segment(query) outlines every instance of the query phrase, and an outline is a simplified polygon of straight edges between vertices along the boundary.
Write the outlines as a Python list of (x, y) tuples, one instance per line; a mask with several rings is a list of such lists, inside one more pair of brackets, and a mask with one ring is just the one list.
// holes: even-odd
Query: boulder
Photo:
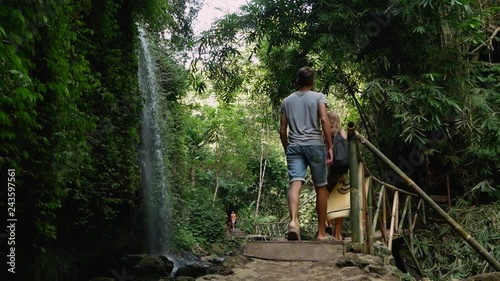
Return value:
[(136, 265), (140, 263), (141, 260), (148, 256), (147, 254), (126, 254), (120, 258), (122, 265), (126, 268), (131, 268)]
[(217, 258), (208, 259), (208, 263), (209, 262), (216, 265), (220, 265), (224, 263), (226, 259), (227, 258), (221, 257), (215, 257)]
[(131, 268), (130, 273), (131, 275), (135, 275), (137, 277), (141, 277), (151, 275), (165, 275), (165, 265), (161, 257), (157, 256), (147, 256), (144, 258), (137, 264)]
[(226, 258), (224, 257), (206, 256), (205, 257), (201, 257), (201, 261), (205, 263), (208, 263), (216, 265), (221, 265), (225, 262)]
[(208, 272), (209, 266), (200, 262), (197, 262), (189, 261), (184, 264), (179, 266), (175, 273), (175, 277), (182, 276), (198, 277), (201, 276), (206, 275)]
[(389, 250), (385, 244), (379, 241), (376, 241), (373, 246), (374, 254), (376, 256), (380, 257), (385, 265), (391, 265), (396, 266), (395, 261), (391, 251)]
[(244, 265), (248, 263), (251, 260), (243, 256), (232, 256), (234, 257), (230, 257), (225, 260), (224, 264), (227, 268), (231, 269), (235, 267), (239, 267)]
[(165, 274), (168, 275), (173, 271), (174, 267), (174, 261), (170, 260), (168, 257), (161, 255), (163, 256), (159, 256), (162, 260), (164, 264)]
[(372, 256), (370, 255), (360, 254), (348, 252), (343, 256), (338, 259), (336, 263), (336, 266), (341, 268), (346, 267), (350, 267), (354, 266), (359, 268), (362, 269), (368, 266), (369, 265), (379, 266), (383, 266), (384, 265), (382, 261), (379, 257)]
[(219, 246), (215, 244), (211, 244), (210, 247), (210, 252), (215, 255), (218, 256), (223, 256), (225, 255), (224, 250), (219, 247)]
[(382, 276), (388, 274), (390, 271), (386, 267), (382, 266), (369, 265), (364, 269), (368, 272), (377, 274)]
[[(134, 281), (170, 281), (174, 279), (166, 276), (154, 275), (149, 275), (138, 279), (134, 279)], [(122, 280), (117, 280), (120, 281)]]
[(195, 281), (196, 279), (194, 277), (186, 276), (180, 276), (176, 278), (175, 281)]

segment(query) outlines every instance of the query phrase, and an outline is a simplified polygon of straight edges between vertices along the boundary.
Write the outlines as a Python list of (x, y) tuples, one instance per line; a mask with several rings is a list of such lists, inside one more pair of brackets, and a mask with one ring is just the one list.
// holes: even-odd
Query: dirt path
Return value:
[(311, 280), (324, 281), (329, 280), (368, 281), (396, 281), (400, 280), (395, 274), (389, 273), (382, 275), (362, 270), (358, 267), (352, 266), (340, 268), (335, 265), (335, 261), (308, 262), (304, 261), (274, 261), (254, 259), (249, 259), (233, 268), (233, 274), (224, 276), (222, 275), (208, 275), (201, 277), (195, 280), (239, 281), (307, 281)]

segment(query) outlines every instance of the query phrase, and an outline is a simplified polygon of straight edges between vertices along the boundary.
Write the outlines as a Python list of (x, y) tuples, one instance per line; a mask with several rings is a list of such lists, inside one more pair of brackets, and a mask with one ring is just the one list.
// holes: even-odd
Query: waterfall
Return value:
[(160, 91), (157, 81), (157, 76), (155, 63), (144, 28), (139, 25), (139, 38), (140, 42), (139, 51), (139, 60), (138, 75), (139, 85), (143, 98), (143, 108), (141, 118), (142, 123), (141, 130), (141, 144), (140, 153), (142, 170), (141, 177), (141, 188), (143, 195), (142, 210), (145, 227), (144, 240), (145, 250), (152, 254), (168, 254), (171, 243), (172, 232), (170, 223), (169, 212), (167, 188), (167, 172), (165, 164), (161, 134), (160, 115)]

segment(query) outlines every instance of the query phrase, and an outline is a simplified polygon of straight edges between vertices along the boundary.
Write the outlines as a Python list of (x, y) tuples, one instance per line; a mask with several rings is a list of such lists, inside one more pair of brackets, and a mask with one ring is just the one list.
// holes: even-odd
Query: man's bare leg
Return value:
[(290, 185), (288, 192), (288, 205), (291, 221), (290, 219), (290, 223), (289, 228), (292, 228), (298, 231), (299, 229), (298, 212), (300, 201), (300, 192), (302, 185), (302, 181), (293, 181)]
[(328, 191), (325, 185), (320, 187), (316, 187), (316, 207), (318, 219), (318, 230), (317, 239), (319, 240), (326, 239), (327, 235), (325, 231), (326, 218), (327, 208), (327, 203)]

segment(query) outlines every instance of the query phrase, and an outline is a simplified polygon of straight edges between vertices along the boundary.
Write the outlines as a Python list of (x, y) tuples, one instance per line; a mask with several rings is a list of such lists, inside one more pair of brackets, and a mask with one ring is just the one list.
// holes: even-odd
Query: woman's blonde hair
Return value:
[(340, 116), (336, 113), (332, 112), (328, 112), (328, 116), (331, 124), (331, 131), (332, 135), (335, 135), (340, 134), (341, 130), (341, 125)]

